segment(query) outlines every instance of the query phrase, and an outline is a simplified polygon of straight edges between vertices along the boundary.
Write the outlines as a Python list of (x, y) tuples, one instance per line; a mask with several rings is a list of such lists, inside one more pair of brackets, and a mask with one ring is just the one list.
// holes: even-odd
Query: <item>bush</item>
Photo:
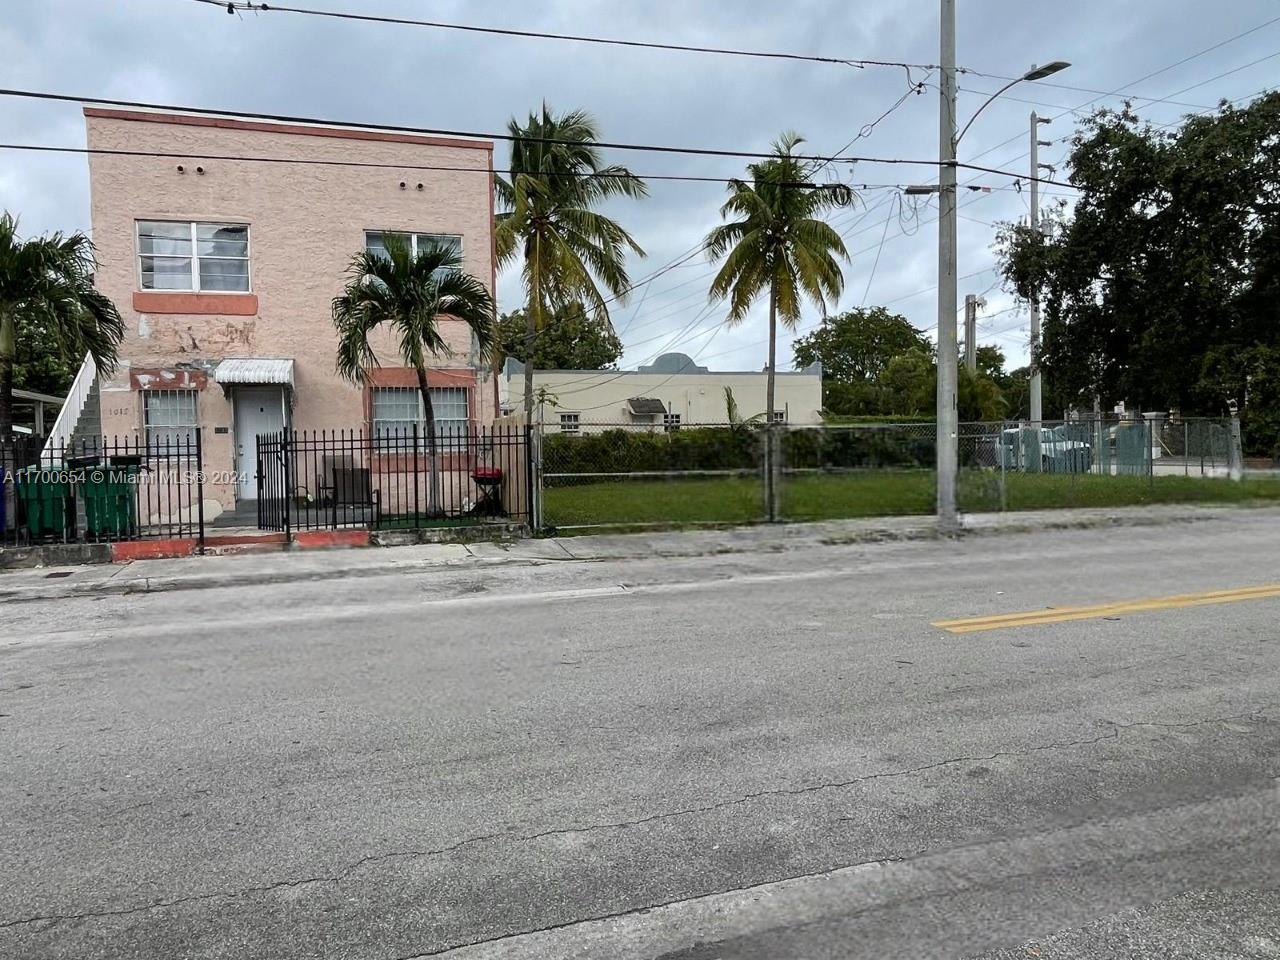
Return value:
[(577, 435), (549, 434), (543, 439), (543, 469), (549, 473), (601, 473), (755, 469), (759, 461), (761, 438), (755, 429), (744, 427), (680, 429), (669, 433), (618, 429)]
[[(671, 433), (616, 429), (578, 435), (550, 434), (543, 439), (544, 471), (553, 474), (580, 474), (684, 471), (753, 470), (758, 468), (763, 447), (761, 432), (755, 427), (741, 426), (718, 428), (686, 428)], [(916, 426), (869, 426), (842, 428), (791, 429), (782, 434), (782, 459), (786, 468), (813, 469), (906, 468), (932, 468), (935, 462), (933, 424)]]
[(784, 463), (791, 468), (825, 468), (932, 467), (935, 461), (933, 427), (868, 426), (859, 428), (800, 430), (787, 432), (783, 441)]

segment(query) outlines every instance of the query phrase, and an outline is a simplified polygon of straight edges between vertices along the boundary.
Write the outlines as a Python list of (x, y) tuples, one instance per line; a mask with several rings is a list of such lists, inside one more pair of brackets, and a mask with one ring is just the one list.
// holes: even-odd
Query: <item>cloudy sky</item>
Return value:
[[(5, 87), (226, 109), (492, 132), (545, 99), (556, 108), (583, 107), (597, 116), (607, 140), (761, 151), (784, 128), (800, 131), (815, 154), (837, 152), (908, 89), (902, 68), (761, 60), (500, 37), (273, 13), (237, 16), (191, 0), (4, 0), (6, 16), (0, 24), (0, 82)], [(1121, 101), (1111, 90), (1133, 95), (1139, 112), (1157, 124), (1274, 86), (1280, 46), (1280, 5), (1273, 0), (1072, 0), (963, 0), (958, 31), (958, 64), (973, 71), (1013, 77), (1034, 64), (1063, 58), (1074, 66), (1045, 83), (1019, 85), (985, 111), (962, 142), (959, 159), (1026, 174), (1028, 111), (1054, 117), (1040, 161), (1060, 165), (1076, 114)], [(569, 0), (464, 2), (460, 0), (296, 0), (298, 6), (567, 33), (928, 64), (938, 61), (938, 0), (654, 0), (626, 4)], [(830, 168), (847, 182), (869, 184), (858, 206), (833, 215), (852, 255), (840, 308), (885, 303), (928, 330), (936, 319), (936, 207), (904, 197), (890, 185), (929, 181), (933, 168), (861, 163)], [(765, 356), (763, 316), (726, 330), (705, 300), (711, 266), (699, 257), (642, 286), (613, 317), (627, 347), (626, 366), (678, 348), (715, 369), (759, 369)], [(1026, 317), (999, 285), (991, 249), (994, 223), (1027, 216), (1026, 194), (1013, 189), (1011, 177), (966, 173), (961, 181), (995, 189), (960, 195), (960, 292), (985, 296), (979, 341), (1001, 345), (1014, 365), (1025, 359)], [(89, 228), (86, 159), (0, 150), (0, 207), (19, 213), (24, 233)], [(617, 202), (609, 211), (627, 226), (649, 254), (632, 264), (632, 278), (643, 278), (687, 253), (717, 220), (722, 184), (654, 183), (649, 200)], [(932, 87), (902, 104), (855, 145), (866, 157), (936, 158), (938, 91)], [(83, 122), (77, 106), (0, 98), (0, 142), (84, 146)], [(613, 157), (638, 173), (732, 176), (742, 169), (738, 160), (618, 152)], [(1003, 82), (971, 73), (961, 77), (960, 124)], [(504, 276), (499, 287), (501, 309), (519, 306), (515, 276)], [(1068, 192), (1047, 187), (1046, 205)], [(818, 322), (812, 309), (800, 329)]]

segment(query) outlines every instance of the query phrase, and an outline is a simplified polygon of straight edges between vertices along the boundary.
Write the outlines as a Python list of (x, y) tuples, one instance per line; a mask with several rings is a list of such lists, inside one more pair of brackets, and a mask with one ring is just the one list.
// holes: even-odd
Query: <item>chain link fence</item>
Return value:
[[(936, 425), (885, 422), (814, 426), (715, 424), (668, 426), (645, 424), (580, 424), (571, 432), (545, 432), (541, 442), (541, 524), (563, 530), (797, 521), (933, 513), (935, 509)], [(970, 423), (959, 425), (958, 506), (964, 512), (1136, 505), (1142, 503), (1239, 498), (1224, 482), (1239, 475), (1239, 450), (1229, 421), (1154, 418)]]
[(624, 526), (632, 527), (711, 524), (742, 524), (767, 520), (764, 492), (764, 432), (753, 426), (726, 424), (689, 425), (668, 429), (651, 424), (585, 424), (573, 432), (543, 432), (540, 449), (541, 477), (540, 514), (543, 525), (560, 529)]

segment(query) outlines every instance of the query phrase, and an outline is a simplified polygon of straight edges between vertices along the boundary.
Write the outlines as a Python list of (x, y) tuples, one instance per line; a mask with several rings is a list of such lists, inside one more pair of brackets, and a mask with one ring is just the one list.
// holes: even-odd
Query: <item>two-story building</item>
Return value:
[[(78, 399), (58, 426), (63, 437), (93, 433), (144, 436), (152, 443), (202, 432), (206, 506), (224, 510), (256, 497), (255, 436), (283, 429), (393, 429), (422, 418), (414, 371), (402, 367), (393, 333), (377, 330), (371, 340), (382, 365), (363, 389), (336, 374), (331, 302), (342, 290), (351, 259), (360, 249), (378, 249), (387, 233), (401, 234), (412, 247), (432, 239), (460, 246), (464, 269), (494, 290), (492, 143), (378, 130), (273, 122), (197, 114), (86, 108), (93, 236), (98, 258), (97, 285), (119, 308), (127, 324), (118, 369), (99, 379), (90, 365), (77, 380)], [(441, 325), (451, 350), (428, 371), (435, 416), (441, 432), (491, 422), (496, 410), (496, 379), (480, 361), (466, 324), (442, 317)]]

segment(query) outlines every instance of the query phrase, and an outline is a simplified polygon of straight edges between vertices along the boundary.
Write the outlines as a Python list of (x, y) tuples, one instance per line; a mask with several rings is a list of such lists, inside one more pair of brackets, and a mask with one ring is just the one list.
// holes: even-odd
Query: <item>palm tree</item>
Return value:
[[(647, 197), (646, 185), (623, 166), (604, 164), (598, 147), (598, 124), (580, 109), (556, 116), (544, 102), (540, 114), (531, 113), (523, 127), (513, 117), (507, 126), (512, 137), (509, 178), (495, 177), (497, 197), (504, 209), (496, 218), (498, 263), (505, 264), (520, 256), (526, 297), (527, 356), (532, 357), (534, 340), (551, 310), (578, 299), (596, 316), (609, 318), (603, 290), (622, 304), (631, 286), (625, 264), (628, 251), (643, 256), (645, 252), (618, 223), (592, 209), (611, 196)], [(533, 423), (533, 364), (525, 362), (525, 410), (527, 421)]]
[(79, 363), (88, 353), (102, 372), (109, 374), (118, 363), (117, 348), (124, 335), (124, 324), (114, 304), (93, 286), (95, 263), (92, 242), (80, 232), (67, 236), (57, 233), (24, 241), (17, 238), (17, 220), (7, 212), (0, 217), (0, 442), (11, 437), (13, 425), (12, 396), (17, 348), (17, 330), (20, 319), (35, 321), (50, 334), (45, 347), (71, 363)]
[(773, 156), (748, 166), (751, 182), (736, 180), (729, 184), (729, 198), (721, 208), (722, 218), (740, 217), (711, 230), (703, 245), (712, 260), (726, 259), (709, 289), (712, 302), (728, 298), (730, 308), (726, 321), (730, 326), (742, 322), (759, 294), (769, 291), (769, 343), (766, 412), (766, 424), (774, 422), (777, 319), (793, 330), (800, 319), (802, 300), (809, 299), (826, 315), (828, 299), (834, 304), (843, 290), (843, 276), (836, 258), (849, 260), (841, 236), (820, 217), (828, 210), (850, 204), (855, 196), (845, 184), (815, 184), (816, 163), (793, 156), (793, 149), (804, 141), (796, 133), (784, 133), (774, 144)]
[(367, 384), (371, 370), (380, 364), (369, 339), (376, 327), (387, 326), (397, 335), (402, 362), (415, 370), (424, 411), (426, 442), (431, 474), (430, 502), (433, 512), (440, 502), (436, 461), (437, 432), (427, 376), (427, 357), (450, 354), (438, 323), (444, 317), (461, 320), (470, 327), (482, 360), (491, 356), (496, 336), (495, 305), (491, 294), (479, 280), (461, 271), (460, 255), (447, 245), (432, 243), (421, 246), (415, 259), (402, 237), (385, 235), (385, 254), (365, 250), (352, 257), (344, 292), (332, 301), (332, 316), (338, 335), (337, 371), (356, 384)]

